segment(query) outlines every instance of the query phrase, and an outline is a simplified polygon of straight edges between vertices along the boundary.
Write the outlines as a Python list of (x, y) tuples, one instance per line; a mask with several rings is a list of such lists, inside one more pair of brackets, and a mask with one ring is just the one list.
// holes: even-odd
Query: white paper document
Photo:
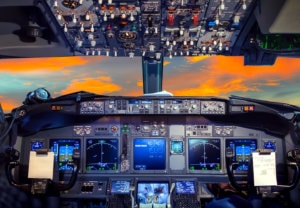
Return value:
[(270, 154), (261, 154), (258, 152), (254, 152), (252, 153), (253, 161), (254, 183), (254, 186), (275, 186), (277, 185), (276, 168), (276, 161), (275, 152), (271, 152)]
[(38, 154), (34, 151), (30, 151), (29, 165), (28, 178), (32, 178), (37, 179), (35, 178), (49, 179), (53, 179), (54, 161), (54, 152), (49, 152), (46, 154)]

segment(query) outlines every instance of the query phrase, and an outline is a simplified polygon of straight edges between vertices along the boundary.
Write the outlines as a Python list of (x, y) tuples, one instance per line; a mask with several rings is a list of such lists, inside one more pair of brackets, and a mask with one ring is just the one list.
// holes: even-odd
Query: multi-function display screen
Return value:
[(140, 207), (150, 207), (146, 205), (150, 205), (159, 204), (164, 204), (166, 205), (168, 201), (169, 191), (169, 186), (168, 182), (138, 182), (137, 187), (137, 200)]
[(71, 170), (72, 170), (72, 167), (67, 164), (73, 161), (73, 151), (76, 149), (80, 149), (80, 140), (78, 139), (51, 139), (50, 142), (50, 149), (53, 153), (54, 151), (54, 158), (57, 164), (60, 171)]
[(178, 194), (195, 194), (196, 192), (195, 181), (176, 181), (175, 186), (177, 195)]
[(134, 170), (165, 170), (166, 168), (166, 140), (163, 138), (135, 138), (133, 141), (133, 164)]
[(226, 142), (226, 148), (232, 148), (234, 157), (233, 155), (232, 161), (238, 165), (234, 165), (233, 169), (239, 171), (248, 171), (248, 164), (251, 158), (251, 154), (257, 149), (257, 141), (254, 139), (227, 139)]
[(130, 181), (116, 180), (115, 181), (111, 181), (111, 194), (129, 194), (130, 192)]
[(89, 171), (99, 171), (114, 170), (118, 170), (118, 152), (119, 148), (118, 143), (118, 139), (98, 138), (94, 138), (92, 139), (87, 139), (86, 142), (86, 170)]
[(220, 139), (215, 139), (195, 138), (189, 138), (188, 141), (188, 167), (190, 171), (198, 170), (200, 171), (215, 170), (219, 171), (221, 168), (221, 156)]

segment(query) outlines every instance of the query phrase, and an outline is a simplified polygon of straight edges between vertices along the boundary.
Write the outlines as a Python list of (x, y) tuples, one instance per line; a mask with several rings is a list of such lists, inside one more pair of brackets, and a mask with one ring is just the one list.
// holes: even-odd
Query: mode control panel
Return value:
[(80, 114), (104, 114), (104, 105), (103, 101), (83, 101), (85, 102), (81, 102), (80, 107)]
[(80, 104), (80, 114), (89, 114), (99, 115), (106, 114), (108, 115), (117, 114), (147, 115), (154, 114), (163, 114), (167, 115), (171, 114), (176, 115), (197, 115), (201, 114), (206, 115), (226, 115), (226, 102), (222, 100), (202, 100), (198, 98), (193, 99), (189, 99), (181, 98), (175, 97), (177, 98), (157, 98), (153, 99), (147, 98), (135, 98), (113, 99), (97, 101), (85, 101)]
[(225, 103), (221, 101), (202, 101), (201, 104), (201, 114), (223, 114), (224, 116), (225, 112)]

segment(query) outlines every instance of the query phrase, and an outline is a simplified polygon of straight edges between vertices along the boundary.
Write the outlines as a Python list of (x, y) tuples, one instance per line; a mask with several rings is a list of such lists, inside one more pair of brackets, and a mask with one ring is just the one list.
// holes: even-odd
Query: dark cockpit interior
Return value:
[(104, 95), (88, 92), (83, 90), (55, 97), (45, 88), (41, 87), (25, 94), (23, 103), (6, 114), (0, 104), (0, 183), (0, 207), (65, 208), (215, 208), (249, 207), (258, 208), (274, 207), (287, 208), (300, 206), (300, 106), (286, 103), (236, 96), (225, 98), (210, 96), (175, 96), (162, 90), (164, 58), (187, 56), (244, 56), (244, 65), (273, 65), (278, 57), (289, 57), (298, 58), (300, 54), (300, 2), (296, 0), (171, 0), (164, 1), (147, 0), (4, 0), (0, 2), (0, 60), (39, 57), (95, 56), (124, 57), (140, 57), (142, 61), (143, 88), (144, 94), (140, 96)]

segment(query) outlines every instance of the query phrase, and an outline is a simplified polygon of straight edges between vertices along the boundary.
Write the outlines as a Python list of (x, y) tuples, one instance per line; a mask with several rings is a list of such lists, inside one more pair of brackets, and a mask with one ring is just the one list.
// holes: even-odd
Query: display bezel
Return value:
[[(208, 173), (219, 174), (223, 172), (223, 168), (222, 151), (222, 142), (221, 138), (217, 137), (216, 138), (212, 137), (188, 137), (187, 140), (186, 150), (187, 154), (186, 153), (187, 161), (187, 169), (188, 173)], [(191, 146), (192, 141), (210, 141), (207, 143), (211, 144), (209, 142), (213, 143), (213, 141), (217, 141), (218, 145), (216, 151), (218, 151), (217, 160), (219, 161), (215, 161), (215, 169), (195, 168), (192, 167), (192, 152), (190, 151), (192, 147)], [(212, 165), (214, 164), (213, 162)]]
[[(168, 164), (168, 156), (167, 158), (168, 152), (168, 145), (167, 138), (163, 137), (134, 137), (132, 140), (132, 171), (136, 173), (165, 173), (167, 172)], [(160, 162), (164, 163), (164, 167), (160, 169), (147, 169), (139, 168), (141, 169), (136, 168), (137, 162), (136, 164), (137, 158), (142, 159), (139, 157), (137, 157), (137, 150), (135, 146), (136, 145), (136, 141), (143, 141), (141, 140), (156, 141), (160, 141), (164, 143), (164, 147), (163, 151), (165, 151), (160, 155), (163, 157)], [(142, 156), (145, 156), (144, 152), (142, 152)], [(150, 161), (148, 160), (147, 160), (148, 162)], [(155, 161), (156, 163), (158, 162), (156, 161)]]
[[(84, 168), (85, 172), (90, 173), (115, 173), (119, 171), (120, 167), (120, 163), (119, 159), (120, 153), (120, 142), (119, 138), (113, 137), (88, 137), (90, 138), (85, 138), (84, 143), (85, 147), (84, 164)], [(88, 159), (91, 158), (87, 155), (89, 154), (88, 149), (90, 147), (88, 144), (89, 141), (97, 141), (95, 140), (102, 141), (113, 141), (117, 143), (115, 146), (117, 148), (115, 154), (114, 152), (115, 168), (109, 169), (95, 169), (93, 170), (88, 168), (88, 163), (89, 165)], [(92, 144), (94, 145), (98, 144), (96, 143)], [(103, 165), (105, 163), (104, 161)]]

